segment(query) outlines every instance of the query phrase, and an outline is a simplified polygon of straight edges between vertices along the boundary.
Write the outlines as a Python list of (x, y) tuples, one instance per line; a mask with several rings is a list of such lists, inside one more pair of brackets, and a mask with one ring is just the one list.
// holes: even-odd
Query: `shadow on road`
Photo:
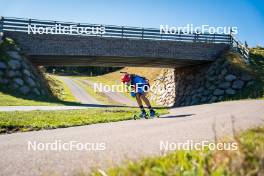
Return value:
[[(138, 106), (134, 106), (122, 105), (117, 105), (111, 104), (113, 105), (109, 104), (111, 105), (101, 104), (77, 104), (76, 106), (91, 107), (107, 107), (107, 108), (111, 107), (109, 108), (114, 107), (129, 108), (138, 108)], [(155, 109), (168, 109), (165, 107), (152, 107)]]
[(100, 108), (105, 107), (109, 108), (110, 106), (110, 108), (113, 107), (118, 107), (133, 108), (139, 108), (135, 106), (120, 105), (113, 105), (99, 104), (80, 104), (76, 106), (90, 107), (102, 107)]
[(194, 114), (184, 114), (180, 115), (173, 115), (163, 116), (159, 118), (180, 118), (196, 115)]

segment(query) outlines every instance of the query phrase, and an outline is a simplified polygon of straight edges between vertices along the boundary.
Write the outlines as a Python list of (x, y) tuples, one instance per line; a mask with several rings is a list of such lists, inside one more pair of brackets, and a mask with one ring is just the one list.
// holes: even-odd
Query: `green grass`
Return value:
[[(238, 150), (234, 151), (208, 151), (210, 150), (197, 151), (193, 150), (187, 151), (180, 150), (166, 155), (146, 158), (139, 161), (129, 161), (122, 166), (110, 168), (103, 172), (108, 176), (230, 176), (238, 176), (242, 175), (255, 176), (264, 174), (264, 127), (258, 127), (260, 128), (251, 129), (236, 136), (235, 139), (238, 144)], [(102, 171), (95, 170), (89, 175), (94, 176), (103, 176)]]
[(42, 98), (36, 99), (37, 98), (32, 99), (28, 99), (28, 97), (24, 96), (25, 97), (19, 96), (14, 95), (14, 93), (10, 94), (5, 93), (1, 92), (0, 93), (0, 106), (47, 106), (62, 105), (57, 101), (53, 100), (47, 101), (47, 97), (46, 99)]
[(121, 83), (121, 79), (122, 73), (121, 75), (120, 71), (134, 74), (138, 74), (145, 77), (149, 79), (151, 84), (156, 78), (159, 74), (161, 70), (161, 68), (157, 68), (141, 67), (125, 67), (125, 68), (104, 75), (98, 76), (88, 77), (90, 76), (84, 77), (86, 76), (82, 77), (85, 79), (87, 78), (92, 81), (97, 82), (101, 82), (105, 84), (111, 85), (115, 84), (119, 84)]
[[(28, 131), (46, 129), (62, 128), (67, 127), (85, 125), (93, 124), (98, 123), (119, 121), (132, 119), (133, 115), (139, 113), (139, 110), (136, 108), (90, 108), (92, 109), (78, 110), (54, 111), (30, 111), (26, 112), (22, 111), (6, 112), (0, 112), (0, 133), (9, 133), (17, 131)], [(160, 109), (157, 111), (161, 114), (167, 114), (167, 109)]]
[(67, 127), (74, 126), (86, 125), (90, 124), (108, 122), (114, 121), (127, 120), (131, 119), (132, 114), (136, 112), (135, 109), (115, 109), (115, 108), (104, 110), (106, 109), (98, 109), (92, 108), (94, 109), (78, 110), (56, 111), (39, 111), (21, 112), (17, 111), (13, 112), (0, 112), (0, 130), (2, 133), (6, 132), (21, 131), (25, 131), (45, 129), (50, 129)]
[(254, 69), (254, 74), (257, 75), (257, 82), (258, 80), (256, 87), (254, 89), (256, 92), (256, 96), (258, 96), (258, 98), (264, 99), (264, 48), (260, 48), (254, 48), (250, 50), (250, 57), (252, 58), (251, 62), (252, 68), (253, 71)]
[(59, 76), (49, 74), (45, 74), (46, 79), (48, 82), (50, 88), (55, 98), (56, 96), (59, 100), (64, 101), (72, 102), (76, 102), (76, 99), (72, 93), (67, 85), (61, 80)]

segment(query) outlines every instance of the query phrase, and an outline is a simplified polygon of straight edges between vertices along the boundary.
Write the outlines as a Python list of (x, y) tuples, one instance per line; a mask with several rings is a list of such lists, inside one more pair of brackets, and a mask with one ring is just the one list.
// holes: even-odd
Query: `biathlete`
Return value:
[(121, 72), (121, 73), (125, 73), (121, 80), (122, 82), (128, 86), (131, 96), (136, 98), (136, 100), (141, 111), (141, 114), (138, 116), (141, 118), (147, 118), (147, 114), (143, 106), (142, 101), (144, 102), (149, 110), (149, 113), (150, 117), (154, 117), (156, 114), (155, 110), (152, 108), (150, 102), (146, 96), (147, 93), (150, 87), (149, 88), (149, 83), (147, 79), (138, 75), (134, 74), (129, 74), (125, 72)]

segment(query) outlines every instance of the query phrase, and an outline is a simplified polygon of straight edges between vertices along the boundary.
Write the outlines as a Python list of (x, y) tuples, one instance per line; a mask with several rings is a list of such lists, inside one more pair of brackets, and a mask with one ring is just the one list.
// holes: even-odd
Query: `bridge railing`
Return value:
[[(160, 29), (148, 28), (131, 27), (125, 26), (103, 25), (95, 24), (75, 23), (69, 22), (51, 21), (43, 20), (30, 19), (20, 18), (2, 17), (1, 21), (2, 25), (2, 31), (13, 31), (28, 32), (30, 26), (42, 27), (44, 28), (49, 27), (53, 27), (57, 25), (62, 28), (67, 27), (71, 25), (78, 27), (88, 28), (105, 27), (105, 33), (101, 34), (84, 34), (90, 36), (108, 37), (125, 38), (139, 39), (162, 40), (182, 41), (191, 42), (196, 42), (217, 43), (224, 43), (231, 44), (231, 39), (230, 35), (226, 34), (214, 34), (204, 33), (200, 34), (196, 33), (188, 33), (188, 34), (181, 32), (177, 32), (177, 34), (169, 34), (161, 33)], [(71, 35), (78, 35), (77, 31), (72, 31)], [(65, 30), (65, 32), (69, 32), (69, 30)]]
[[(231, 34), (214, 34), (204, 33), (200, 34), (196, 33), (189, 33), (187, 34), (179, 31), (177, 34), (171, 34), (161, 33), (160, 29), (150, 28), (144, 28), (123, 26), (107, 25), (93, 24), (81, 23), (65, 22), (57, 21), (41, 20), (21, 18), (1, 17), (0, 22), (0, 33), (6, 31), (10, 31), (29, 32), (29, 26), (43, 27), (44, 28), (49, 27), (53, 27), (57, 25), (61, 27), (61, 28), (68, 27), (71, 25), (78, 27), (89, 28), (96, 28), (105, 27), (105, 33), (97, 34), (80, 34), (76, 32), (78, 31), (73, 32), (69, 35), (82, 35), (104, 37), (127, 38), (135, 39), (164, 40), (176, 41), (193, 42), (218, 43), (225, 43), (230, 45), (234, 49), (240, 53), (248, 60), (249, 58), (249, 50)], [(65, 30), (65, 32), (69, 32), (69, 30)]]
[(244, 45), (237, 39), (236, 38), (235, 36), (231, 34), (232, 38), (231, 44), (232, 48), (242, 55), (247, 63), (249, 62), (250, 58), (250, 52), (248, 48)]

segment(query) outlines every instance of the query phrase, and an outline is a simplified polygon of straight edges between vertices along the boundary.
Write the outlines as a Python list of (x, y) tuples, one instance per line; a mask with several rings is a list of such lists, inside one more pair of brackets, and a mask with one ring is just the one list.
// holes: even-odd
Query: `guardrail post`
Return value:
[[(104, 36), (103, 35), (101, 31), (100, 33), (100, 37)], [(100, 28), (101, 30), (103, 25), (101, 23)]]
[(122, 26), (122, 31), (121, 36), (123, 39), (124, 35), (124, 26)]
[(29, 19), (28, 22), (28, 33), (29, 31), (29, 26), (31, 26), (31, 19)]
[(232, 47), (233, 45), (233, 38), (232, 34), (229, 34), (229, 43)]
[(144, 28), (142, 28), (142, 39), (144, 39)]
[(231, 46), (233, 46), (234, 42), (233, 44), (234, 40), (233, 33), (232, 29), (230, 29), (229, 38), (230, 36), (230, 41), (229, 41)]
[(194, 44), (196, 42), (198, 42), (198, 37), (199, 39), (198, 33), (197, 34), (195, 31), (193, 40)]
[(4, 21), (4, 17), (0, 16), (0, 43), (2, 40), (4, 28), (4, 23), (3, 25)]

